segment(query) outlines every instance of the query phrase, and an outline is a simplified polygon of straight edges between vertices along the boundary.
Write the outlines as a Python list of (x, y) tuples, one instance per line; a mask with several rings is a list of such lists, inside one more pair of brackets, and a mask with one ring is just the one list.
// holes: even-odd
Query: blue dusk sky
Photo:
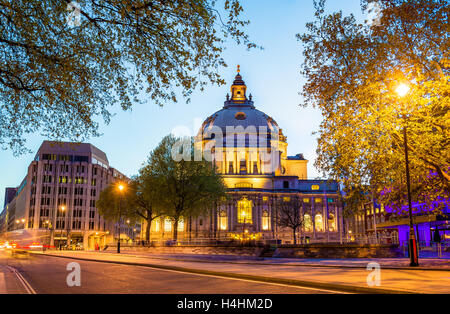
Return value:
[[(110, 165), (129, 176), (136, 174), (144, 161), (164, 136), (176, 130), (193, 134), (197, 132), (203, 120), (223, 107), (223, 103), (236, 73), (236, 65), (241, 65), (241, 74), (247, 86), (247, 95), (251, 93), (256, 107), (275, 119), (287, 137), (289, 155), (303, 153), (309, 161), (308, 176), (312, 179), (322, 175), (313, 167), (316, 156), (317, 138), (312, 133), (318, 130), (322, 117), (319, 111), (309, 108), (303, 108), (298, 105), (302, 103), (302, 98), (299, 94), (305, 79), (301, 77), (300, 70), (303, 59), (301, 43), (297, 41), (295, 34), (305, 32), (305, 24), (314, 19), (313, 0), (243, 0), (244, 17), (252, 22), (246, 29), (252, 41), (262, 46), (265, 50), (253, 49), (249, 51), (243, 46), (237, 46), (230, 40), (223, 56), (229, 67), (220, 69), (220, 73), (227, 82), (226, 86), (209, 86), (204, 92), (196, 91), (192, 96), (189, 105), (181, 98), (178, 103), (168, 103), (163, 107), (156, 106), (150, 99), (126, 112), (116, 110), (116, 115), (108, 126), (101, 124), (100, 131), (103, 135), (97, 138), (92, 138), (88, 141), (107, 153)], [(0, 150), (0, 206), (4, 206), (4, 188), (18, 186), (25, 175), (29, 164), (44, 138), (37, 135), (29, 135), (27, 139), (27, 147), (33, 150), (33, 154), (26, 154), (16, 157), (8, 150)], [(359, 19), (364, 19), (359, 0), (327, 0), (327, 11), (343, 11), (345, 15), (352, 13)]]

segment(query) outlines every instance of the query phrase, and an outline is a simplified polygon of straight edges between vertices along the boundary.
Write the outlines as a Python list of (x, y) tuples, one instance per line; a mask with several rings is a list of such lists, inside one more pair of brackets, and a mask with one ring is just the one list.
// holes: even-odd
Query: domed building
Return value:
[[(203, 154), (216, 165), (217, 171), (221, 173), (228, 188), (229, 197), (224, 204), (212, 209), (209, 216), (179, 222), (179, 239), (197, 239), (202, 238), (219, 239), (258, 240), (268, 242), (273, 241), (286, 243), (339, 241), (342, 237), (342, 211), (339, 199), (339, 188), (336, 182), (317, 180), (308, 180), (307, 171), (308, 162), (301, 153), (292, 157), (287, 155), (287, 139), (277, 122), (270, 116), (256, 108), (251, 94), (247, 95), (247, 87), (239, 71), (231, 87), (231, 96), (227, 95), (223, 108), (213, 114), (205, 120), (195, 139), (196, 148), (202, 150)], [(171, 221), (167, 219), (161, 229), (158, 222), (158, 231), (166, 232), (164, 238), (171, 235)], [(154, 235), (159, 238), (160, 233)]]

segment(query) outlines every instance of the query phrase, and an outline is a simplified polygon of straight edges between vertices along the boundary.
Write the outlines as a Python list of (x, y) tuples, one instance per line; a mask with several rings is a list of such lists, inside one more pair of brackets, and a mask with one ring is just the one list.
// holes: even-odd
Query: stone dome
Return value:
[(238, 68), (238, 72), (231, 88), (232, 95), (231, 100), (228, 94), (223, 109), (216, 112), (205, 120), (200, 130), (199, 135), (204, 139), (208, 139), (210, 133), (220, 129), (224, 137), (226, 137), (227, 127), (235, 129), (241, 127), (248, 133), (255, 129), (258, 134), (261, 132), (265, 132), (273, 134), (281, 134), (281, 130), (275, 120), (261, 111), (256, 109), (250, 93), (249, 100), (246, 95), (246, 87)]

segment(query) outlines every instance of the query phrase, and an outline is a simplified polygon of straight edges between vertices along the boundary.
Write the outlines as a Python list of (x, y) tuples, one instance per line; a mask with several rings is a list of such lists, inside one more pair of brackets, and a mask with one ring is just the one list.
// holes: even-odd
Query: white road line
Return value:
[(5, 276), (3, 272), (0, 272), (0, 294), (8, 294), (8, 292), (6, 288), (6, 285)]
[(36, 294), (36, 292), (28, 282), (14, 267), (8, 266), (7, 266), (16, 276), (24, 287), (28, 294)]
[(319, 288), (305, 287), (297, 285), (293, 285), (276, 283), (267, 282), (247, 279), (235, 278), (224, 276), (214, 275), (202, 274), (194, 273), (186, 271), (181, 271), (165, 269), (155, 267), (143, 266), (138, 266), (140, 267), (144, 267), (144, 268), (157, 270), (176, 273), (187, 274), (196, 276), (211, 277), (215, 278), (232, 280), (239, 281), (255, 283), (261, 284), (278, 286), (309, 290), (319, 291), (332, 293), (337, 294), (351, 294), (351, 293), (334, 290), (328, 290)]

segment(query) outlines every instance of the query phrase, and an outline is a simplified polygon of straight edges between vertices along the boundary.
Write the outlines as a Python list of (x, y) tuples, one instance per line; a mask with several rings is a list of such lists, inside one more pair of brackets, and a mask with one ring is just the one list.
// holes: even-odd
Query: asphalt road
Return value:
[[(0, 293), (75, 294), (109, 294), (113, 293), (126, 294), (312, 294), (333, 293), (328, 291), (290, 286), (248, 281), (240, 279), (231, 279), (172, 271), (155, 269), (139, 266), (133, 266), (67, 259), (29, 254), (12, 256), (3, 250), (0, 254)], [(80, 265), (81, 273), (81, 286), (68, 287), (66, 280), (67, 276), (72, 272), (65, 269), (70, 262), (75, 262)]]

